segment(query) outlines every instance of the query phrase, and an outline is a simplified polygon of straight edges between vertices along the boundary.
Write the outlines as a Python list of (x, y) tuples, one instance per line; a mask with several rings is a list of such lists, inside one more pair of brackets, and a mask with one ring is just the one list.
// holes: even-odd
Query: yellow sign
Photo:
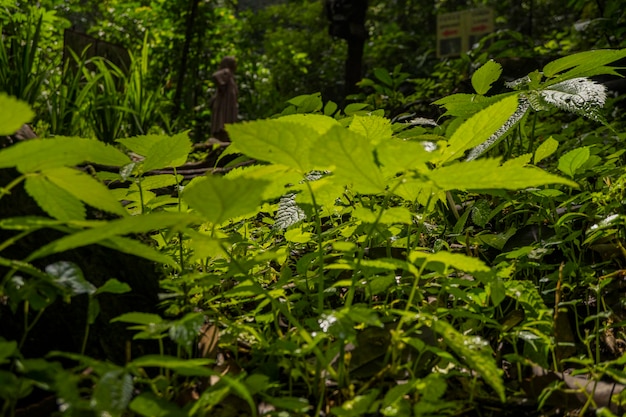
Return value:
[(443, 57), (458, 56), (467, 51), (486, 34), (493, 32), (494, 28), (494, 16), (492, 8), (481, 8), (458, 12), (448, 13), (442, 14), (437, 17), (437, 57)]

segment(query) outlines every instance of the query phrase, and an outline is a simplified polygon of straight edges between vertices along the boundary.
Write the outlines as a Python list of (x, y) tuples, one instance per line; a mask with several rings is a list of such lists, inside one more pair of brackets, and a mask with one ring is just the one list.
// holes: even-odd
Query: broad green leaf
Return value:
[(118, 369), (107, 372), (99, 378), (94, 389), (90, 404), (99, 414), (114, 417), (123, 415), (133, 395), (133, 383), (131, 375), (127, 372), (121, 369)]
[(123, 314), (112, 319), (111, 322), (121, 322), (135, 324), (145, 325), (149, 325), (163, 322), (162, 317), (157, 314), (148, 313), (140, 312), (132, 312)]
[(0, 92), (0, 113), (0, 135), (11, 135), (15, 133), (25, 124), (29, 122), (34, 118), (35, 114), (27, 103), (17, 99), (3, 92)]
[(380, 219), (378, 219), (379, 213), (374, 212), (364, 207), (358, 207), (352, 212), (352, 216), (360, 220), (365, 223), (373, 224), (378, 220), (378, 223), (387, 225), (394, 224), (411, 224), (412, 214), (406, 207), (391, 207), (384, 210), (380, 216)]
[(550, 137), (540, 144), (535, 151), (534, 156), (534, 160), (532, 161), (536, 164), (553, 154), (557, 149), (559, 145), (558, 141), (557, 141), (550, 136)]
[(296, 114), (284, 116), (272, 120), (279, 122), (286, 122), (304, 125), (314, 130), (321, 135), (325, 133), (333, 127), (339, 125), (339, 122), (330, 117), (316, 114)]
[(558, 163), (558, 169), (565, 174), (573, 178), (577, 170), (583, 166), (587, 161), (590, 157), (590, 150), (588, 146), (577, 148), (568, 152), (560, 157)]
[(148, 153), (151, 148), (157, 143), (167, 138), (167, 136), (161, 135), (142, 135), (128, 138), (117, 139), (116, 142), (120, 143), (129, 150), (139, 155), (144, 156)]
[(491, 87), (494, 82), (498, 80), (502, 72), (502, 66), (494, 61), (490, 60), (476, 70), (476, 72), (472, 75), (471, 82), (473, 87), (478, 94), (483, 95), (487, 93)]
[(69, 289), (73, 295), (86, 294), (90, 295), (96, 293), (96, 287), (85, 279), (82, 271), (76, 264), (65, 261), (60, 261), (46, 266), (45, 272), (52, 277), (54, 282), (65, 288)]
[(294, 243), (301, 243), (301, 244), (310, 242), (314, 236), (311, 232), (304, 232), (297, 228), (286, 231), (284, 236), (286, 241)]
[(505, 388), (502, 379), (502, 372), (495, 362), (493, 353), (487, 341), (483, 340), (477, 336), (464, 335), (458, 331), (448, 323), (442, 320), (433, 320), (432, 325), (432, 329), (442, 337), (447, 347), (456, 353), (463, 362), (473, 371), (477, 372), (483, 379), (498, 395), (503, 403), (506, 399)]
[(155, 175), (145, 176), (140, 179), (140, 183), (143, 190), (152, 190), (160, 188), (169, 187), (176, 184), (180, 183), (183, 179), (182, 175), (177, 176), (168, 174), (164, 174), (162, 175)]
[(13, 341), (0, 340), (0, 364), (4, 364), (7, 358), (11, 357), (18, 352), (18, 346), (17, 341)]
[(251, 179), (242, 177), (234, 178), (229, 178), (210, 176), (201, 179), (185, 189), (182, 196), (183, 200), (210, 222), (217, 225), (235, 217), (250, 214), (261, 204), (265, 188), (269, 185), (269, 181), (258, 179)]
[(346, 105), (344, 109), (344, 113), (348, 116), (352, 116), (364, 113), (366, 113), (365, 110), (370, 105), (363, 103), (351, 103), (347, 105)]
[(298, 111), (302, 113), (309, 113), (319, 111), (323, 105), (320, 92), (315, 94), (305, 95), (301, 95), (288, 100), (288, 103), (298, 107)]
[(425, 168), (425, 164), (431, 159), (433, 155), (426, 151), (422, 143), (413, 141), (407, 141), (391, 138), (380, 143), (375, 149), (377, 160), (385, 167), (385, 173), (391, 176), (398, 172), (406, 170), (421, 170)]
[(498, 159), (482, 159), (436, 168), (427, 175), (435, 185), (443, 190), (476, 190), (495, 189), (516, 190), (550, 184), (562, 184), (577, 188), (579, 186), (574, 182), (546, 172), (533, 166), (527, 167), (515, 165), (500, 166)]
[(316, 130), (303, 124), (273, 120), (258, 120), (258, 121), (228, 125), (227, 130), (233, 143), (242, 152), (250, 157), (294, 168), (303, 174), (314, 169), (309, 160), (309, 154), (311, 148), (320, 135)]
[(22, 173), (27, 173), (50, 168), (77, 165), (86, 162), (112, 166), (122, 166), (127, 164), (131, 161), (126, 155), (113, 147), (97, 140), (72, 137), (55, 137), (50, 139), (33, 139), (21, 142), (0, 151), (0, 168), (15, 167)]
[(119, 294), (126, 293), (132, 290), (130, 286), (126, 283), (120, 281), (114, 278), (108, 280), (100, 287), (96, 289), (96, 294), (106, 293)]
[(363, 116), (355, 115), (349, 127), (349, 130), (367, 137), (370, 142), (375, 145), (383, 141), (390, 139), (392, 135), (392, 130), (390, 121), (383, 117), (371, 115)]
[(86, 211), (84, 205), (70, 193), (51, 182), (43, 176), (39, 175), (26, 177), (24, 187), (26, 191), (47, 214), (56, 219), (66, 221), (76, 219), (84, 219), (86, 215)]
[(188, 156), (192, 149), (192, 145), (187, 132), (169, 137), (165, 137), (160, 140), (155, 142), (147, 151), (144, 155), (143, 168), (145, 172), (168, 167), (177, 167), (183, 165), (187, 160)]
[(373, 146), (366, 137), (341, 127), (334, 127), (316, 143), (315, 147), (311, 151), (311, 160), (318, 166), (330, 169), (336, 177), (347, 185), (351, 183), (356, 191), (364, 194), (385, 192), (386, 182), (380, 169), (374, 161)]
[(488, 272), (491, 270), (484, 262), (477, 258), (470, 257), (462, 254), (453, 253), (444, 251), (440, 251), (435, 253), (427, 253), (418, 251), (414, 251), (409, 254), (409, 259), (412, 263), (418, 260), (423, 260), (428, 263), (440, 263), (444, 265), (446, 269), (449, 267), (467, 272)]
[(46, 245), (32, 253), (27, 260), (32, 260), (55, 253), (57, 253), (91, 244), (108, 244), (110, 238), (137, 233), (146, 233), (155, 230), (162, 230), (168, 228), (177, 228), (186, 226), (190, 223), (199, 221), (198, 217), (185, 213), (169, 213), (163, 212), (123, 218), (105, 222), (99, 222), (95, 227), (63, 237)]
[(387, 69), (383, 68), (375, 68), (373, 71), (375, 77), (384, 84), (389, 87), (393, 87), (393, 80)]
[(169, 329), (169, 335), (172, 340), (185, 349), (190, 355), (191, 351), (192, 343), (197, 340), (201, 328), (205, 320), (203, 313), (197, 313), (189, 313), (180, 319), (172, 322), (171, 327)]
[(448, 142), (448, 146), (444, 151), (440, 162), (445, 162), (460, 158), (466, 150), (477, 146), (486, 141), (499, 129), (505, 124), (518, 108), (518, 99), (517, 95), (510, 95), (482, 110), (471, 117), (466, 121), (453, 133)]
[(560, 72), (574, 68), (576, 68), (575, 72), (569, 71), (563, 78), (569, 78), (599, 75), (595, 70), (602, 67), (610, 63), (626, 57), (626, 49), (616, 50), (603, 50), (594, 50), (581, 52), (555, 60), (545, 65), (542, 71), (547, 78), (555, 77)]
[(98, 209), (123, 216), (127, 216), (127, 212), (106, 186), (99, 182), (89, 175), (81, 171), (72, 168), (61, 167), (57, 168), (47, 169), (42, 173), (48, 180), (80, 200)]
[(216, 372), (211, 370), (207, 365), (212, 364), (213, 360), (201, 358), (193, 359), (186, 358), (182, 359), (177, 357), (165, 355), (146, 355), (138, 358), (129, 363), (127, 366), (132, 368), (155, 367), (169, 369), (181, 375), (190, 376), (211, 376), (216, 375)]
[(272, 165), (254, 165), (235, 169), (226, 174), (224, 177), (230, 179), (241, 177), (251, 179), (261, 179), (270, 181), (265, 188), (263, 194), (263, 201), (271, 201), (284, 195), (286, 190), (286, 186), (301, 183), (303, 179), (303, 174), (283, 165), (270, 164)]
[(155, 395), (150, 392), (142, 392), (130, 402), (129, 407), (130, 410), (144, 417), (186, 417), (189, 415), (182, 410), (175, 404)]
[(510, 93), (502, 94), (488, 97), (475, 94), (465, 94), (460, 93), (449, 95), (432, 103), (440, 106), (444, 106), (447, 109), (443, 116), (453, 116), (467, 119), (481, 110), (499, 101), (504, 97), (510, 95)]

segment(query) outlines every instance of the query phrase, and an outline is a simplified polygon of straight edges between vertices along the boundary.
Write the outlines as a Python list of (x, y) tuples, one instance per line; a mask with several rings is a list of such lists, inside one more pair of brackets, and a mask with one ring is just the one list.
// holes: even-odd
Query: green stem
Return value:
[(25, 180), (27, 176), (28, 175), (21, 175), (15, 179), (5, 187), (0, 187), (0, 198), (1, 200), (4, 195), (8, 195), (10, 194), (12, 189), (17, 186), (21, 182)]
[[(314, 215), (316, 222), (318, 254), (317, 258), (318, 264), (318, 279), (317, 306), (318, 314), (322, 312), (324, 308), (324, 261), (322, 227), (320, 213), (320, 209), (317, 203), (311, 186), (310, 181), (305, 181), (311, 197), (315, 215)], [(308, 282), (307, 284), (307, 293), (308, 291)]]

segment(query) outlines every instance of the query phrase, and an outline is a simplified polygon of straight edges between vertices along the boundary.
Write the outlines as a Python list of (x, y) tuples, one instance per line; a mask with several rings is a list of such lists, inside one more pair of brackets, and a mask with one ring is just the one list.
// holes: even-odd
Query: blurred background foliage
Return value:
[[(407, 113), (436, 117), (431, 101), (453, 92), (466, 90), (472, 70), (492, 58), (503, 64), (505, 78), (527, 73), (558, 56), (588, 49), (626, 47), (625, 5), (620, 0), (539, 0), (513, 1), (477, 0), (369, 0), (366, 27), (368, 36), (363, 57), (364, 78), (360, 94), (343, 97), (346, 41), (330, 38), (322, 0), (245, 1), (227, 0), (51, 0), (30, 1), (0, 0), (0, 24), (3, 38), (0, 47), (0, 89), (29, 102), (37, 110), (37, 129), (42, 133), (95, 136), (107, 142), (119, 137), (159, 130), (168, 132), (191, 128), (195, 141), (206, 140), (211, 115), (209, 101), (215, 89), (211, 77), (224, 55), (236, 55), (239, 63), (240, 112), (243, 119), (268, 117), (281, 111), (289, 98), (321, 91), (323, 99), (343, 104), (354, 99), (385, 110), (391, 117)], [(495, 9), (496, 30), (460, 58), (436, 58), (436, 14), (486, 6)], [(130, 68), (119, 68), (106, 60), (63, 54), (63, 33), (66, 28), (127, 48), (132, 57)]]

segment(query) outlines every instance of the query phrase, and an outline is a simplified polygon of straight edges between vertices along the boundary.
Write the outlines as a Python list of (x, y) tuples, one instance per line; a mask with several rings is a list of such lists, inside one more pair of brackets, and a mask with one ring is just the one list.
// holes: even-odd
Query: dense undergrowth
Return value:
[[(22, 187), (43, 214), (0, 218), (0, 227), (11, 234), (0, 245), (2, 320), (23, 319), (17, 338), (0, 338), (0, 393), (3, 415), (16, 416), (38, 392), (49, 393), (58, 415), (147, 416), (314, 415), (357, 416), (575, 414), (621, 415), (624, 402), (624, 281), (625, 243), (623, 122), (610, 116), (621, 104), (588, 77), (616, 73), (609, 64), (626, 56), (625, 50), (597, 50), (558, 59), (510, 84), (507, 93), (488, 95), (502, 68), (490, 60), (471, 77), (474, 93), (451, 95), (437, 102), (445, 111), (444, 123), (418, 118), (393, 123), (382, 111), (355, 104), (341, 110), (316, 95), (296, 97), (279, 117), (229, 126), (232, 143), (223, 155), (257, 162), (221, 175), (205, 175), (189, 181), (176, 174), (194, 148), (187, 134), (134, 136), (108, 143), (74, 136), (20, 141), (0, 151), (0, 170), (14, 169), (12, 181), (2, 185), (0, 202), (8, 205)], [(99, 318), (102, 296), (126, 293), (132, 289), (115, 274), (95, 286), (76, 264), (62, 260), (66, 253), (95, 244), (150, 260), (160, 266), (159, 312), (134, 311), (132, 304), (110, 323), (123, 323), (133, 332), (124, 361), (86, 354), (90, 328)], [(77, 351), (52, 351), (40, 358), (22, 355), (38, 326), (55, 304), (70, 303), (85, 307), (73, 318), (84, 324), (74, 330), (85, 341)], [(0, 134), (10, 135), (33, 116), (27, 104), (0, 94)], [(19, 257), (2, 255), (40, 229), (62, 233)], [(143, 354), (131, 349), (141, 343), (149, 347)]]

